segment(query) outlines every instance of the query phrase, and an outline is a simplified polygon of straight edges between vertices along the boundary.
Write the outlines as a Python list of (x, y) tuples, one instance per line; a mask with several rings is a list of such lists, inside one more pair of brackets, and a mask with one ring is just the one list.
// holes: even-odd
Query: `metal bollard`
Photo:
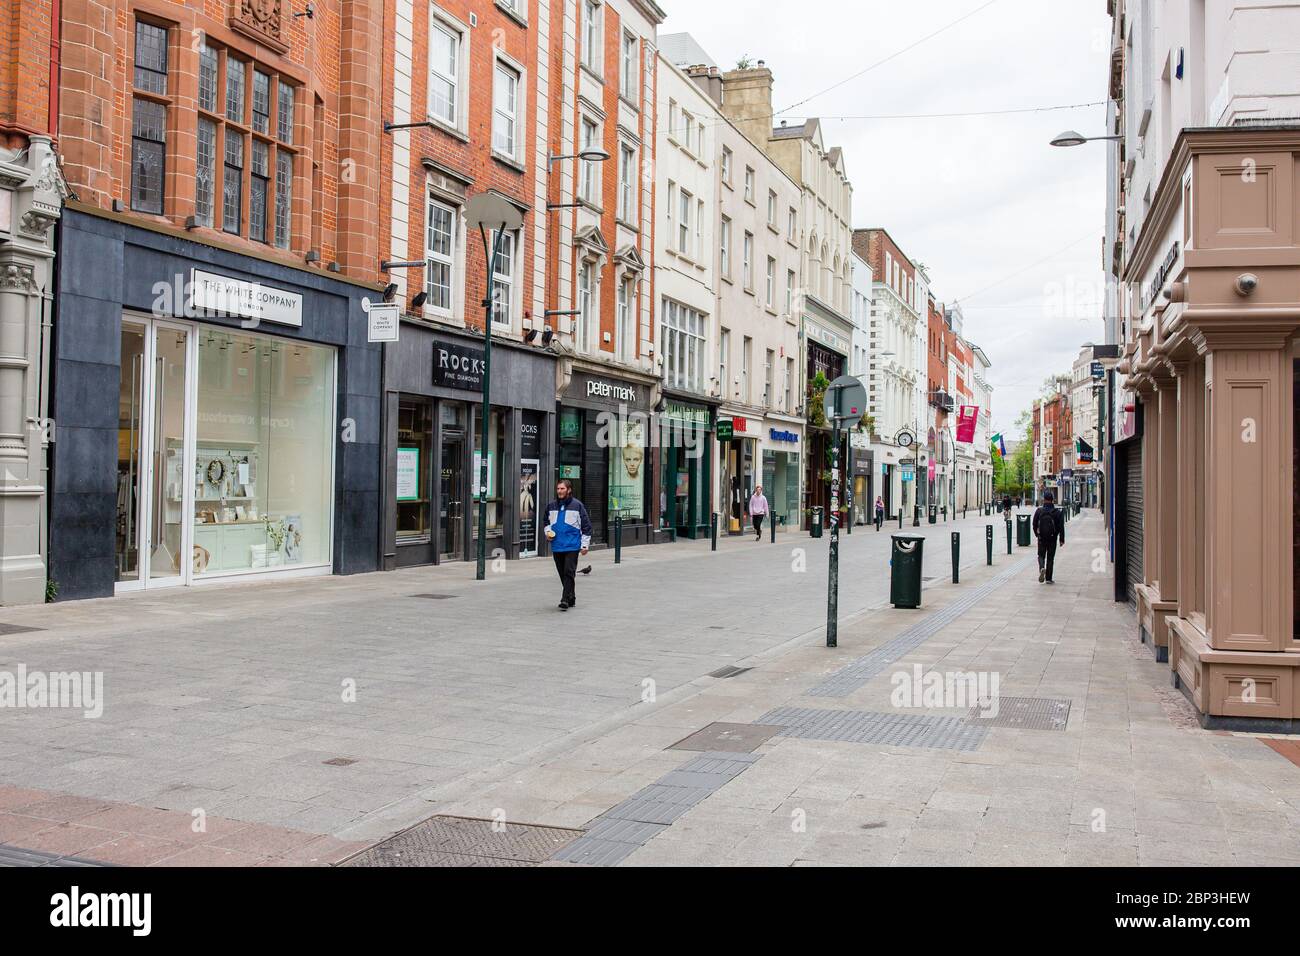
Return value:
[(711, 516), (711, 551), (717, 551), (717, 531), (719, 514), (714, 511)]
[(919, 505), (914, 505), (913, 527), (920, 527), (920, 509)]
[(770, 525), (770, 539), (771, 543), (776, 543), (776, 534), (777, 516), (773, 513), (769, 513)]
[(1009, 518), (1006, 522), (1007, 540), (1007, 554), (1012, 555), (1012, 522)]
[(615, 515), (614, 538), (614, 562), (616, 565), (621, 563), (622, 535), (622, 518), (621, 513)]
[(959, 567), (960, 535), (959, 531), (951, 533), (952, 551), (952, 579), (954, 584), (959, 583)]
[(986, 539), (987, 565), (991, 566), (993, 563), (993, 545), (994, 533), (992, 524), (986, 525)]
[(855, 520), (851, 507), (847, 514), (847, 519), (845, 522), (847, 534), (852, 535), (853, 527)]
[(898, 527), (900, 531), (903, 527), (904, 513), (902, 508), (900, 508), (898, 514)]

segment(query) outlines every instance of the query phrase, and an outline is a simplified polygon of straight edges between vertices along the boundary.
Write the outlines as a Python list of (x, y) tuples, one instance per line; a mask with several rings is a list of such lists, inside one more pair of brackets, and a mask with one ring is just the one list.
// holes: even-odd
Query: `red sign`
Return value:
[(979, 412), (978, 406), (962, 405), (959, 410), (956, 438), (959, 443), (973, 443)]

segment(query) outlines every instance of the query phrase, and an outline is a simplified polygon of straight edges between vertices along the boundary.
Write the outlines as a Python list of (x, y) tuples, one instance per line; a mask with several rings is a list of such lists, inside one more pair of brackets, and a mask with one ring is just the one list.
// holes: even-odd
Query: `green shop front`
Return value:
[(709, 536), (712, 505), (712, 457), (716, 411), (714, 406), (667, 396), (657, 417), (660, 455), (659, 525), (671, 537), (701, 538)]

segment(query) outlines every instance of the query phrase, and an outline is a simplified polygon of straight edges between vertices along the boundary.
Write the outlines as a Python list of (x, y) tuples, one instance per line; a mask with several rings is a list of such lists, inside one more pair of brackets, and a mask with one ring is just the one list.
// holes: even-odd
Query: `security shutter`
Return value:
[(1126, 497), (1124, 512), (1125, 517), (1124, 540), (1126, 551), (1125, 571), (1127, 598), (1132, 603), (1136, 602), (1135, 587), (1143, 581), (1143, 518), (1144, 514), (1143, 489), (1142, 446), (1138, 440), (1127, 443), (1126, 456), (1126, 471), (1124, 492)]

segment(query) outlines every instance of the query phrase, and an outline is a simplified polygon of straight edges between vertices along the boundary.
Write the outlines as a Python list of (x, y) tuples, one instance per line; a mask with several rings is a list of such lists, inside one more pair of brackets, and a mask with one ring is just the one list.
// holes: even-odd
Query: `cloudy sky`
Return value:
[(937, 299), (963, 304), (966, 337), (982, 347), (991, 360), (994, 428), (1008, 431), (1050, 373), (1069, 371), (1082, 343), (1103, 340), (1100, 318), (1101, 249), (1104, 224), (1105, 143), (1054, 149), (1047, 141), (1066, 128), (1092, 135), (1103, 133), (1105, 106), (1045, 112), (915, 119), (840, 119), (831, 117), (980, 112), (1071, 105), (1105, 100), (1110, 22), (1101, 0), (911, 0), (899, 4), (870, 0), (712, 0), (708, 3), (660, 0), (668, 16), (661, 33), (690, 32), (722, 69), (731, 69), (742, 55), (764, 60), (774, 74), (774, 105), (778, 111), (803, 101), (974, 11), (967, 19), (866, 73), (783, 114), (793, 121), (821, 115), (826, 144), (842, 146), (854, 192), (854, 225), (885, 227), (908, 254), (926, 264)]

